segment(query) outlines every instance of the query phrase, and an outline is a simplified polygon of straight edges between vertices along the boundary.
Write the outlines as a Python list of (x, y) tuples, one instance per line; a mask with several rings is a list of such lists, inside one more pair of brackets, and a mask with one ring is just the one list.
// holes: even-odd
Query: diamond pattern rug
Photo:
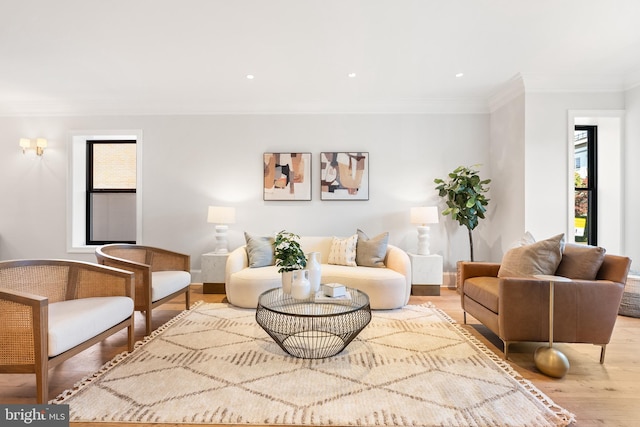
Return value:
[(285, 354), (255, 322), (255, 310), (235, 308), (226, 304), (201, 303), (177, 316), (136, 346), (132, 353), (120, 355), (91, 377), (56, 398), (53, 403), (69, 404), (71, 421), (218, 424), (409, 426), (564, 426), (574, 421), (573, 415), (558, 406), (440, 310), (428, 305), (412, 306), (390, 311), (374, 311), (372, 321), (342, 353), (328, 359), (298, 359)]

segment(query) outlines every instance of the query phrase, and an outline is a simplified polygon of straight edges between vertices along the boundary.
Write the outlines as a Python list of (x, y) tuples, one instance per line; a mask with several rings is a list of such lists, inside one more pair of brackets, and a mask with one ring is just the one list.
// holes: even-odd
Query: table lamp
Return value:
[(439, 223), (437, 207), (413, 207), (411, 210), (411, 224), (418, 224), (417, 230), (418, 234), (418, 244), (417, 255), (429, 255), (429, 232), (430, 228), (428, 224), (434, 224)]
[(228, 253), (227, 240), (227, 234), (228, 228), (227, 224), (231, 224), (235, 223), (235, 208), (229, 207), (209, 206), (207, 223), (216, 223), (215, 229), (216, 245), (215, 253), (222, 254)]

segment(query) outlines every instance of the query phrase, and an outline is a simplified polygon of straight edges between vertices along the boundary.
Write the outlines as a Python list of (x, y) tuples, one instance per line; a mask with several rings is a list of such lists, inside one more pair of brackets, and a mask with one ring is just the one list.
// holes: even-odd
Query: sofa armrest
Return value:
[(459, 294), (464, 295), (464, 283), (466, 279), (477, 277), (497, 277), (500, 266), (500, 263), (476, 262), (469, 262), (461, 261), (457, 263), (457, 276), (456, 280)]
[(148, 286), (151, 279), (151, 266), (147, 264), (115, 257), (103, 254), (97, 250), (96, 254), (99, 264), (105, 266), (132, 272), (134, 273), (134, 295), (136, 295), (136, 301), (151, 301), (152, 295), (152, 291), (151, 286)]
[(240, 246), (229, 253), (226, 264), (225, 269), (225, 284), (228, 286), (230, 282), (230, 276), (235, 273), (249, 266), (248, 257), (246, 250), (246, 246)]
[(38, 295), (4, 288), (0, 288), (0, 310), (3, 314), (3, 320), (0, 324), (0, 337), (6, 337), (0, 344), (4, 350), (0, 365), (9, 365), (13, 364), (26, 365), (35, 365), (36, 361), (47, 355), (48, 303), (48, 298)]
[(412, 279), (411, 261), (407, 253), (398, 247), (391, 245), (387, 245), (387, 252), (385, 258), (385, 266), (390, 269), (402, 274), (405, 278), (406, 284), (406, 299), (405, 304), (408, 303), (411, 291)]
[(497, 277), (500, 266), (500, 263), (476, 262), (461, 262), (458, 264), (460, 268), (459, 270), (460, 278), (461, 282), (469, 278), (476, 277)]
[(607, 280), (624, 284), (626, 283), (627, 277), (631, 264), (631, 259), (627, 257), (614, 255), (606, 254), (603, 263), (598, 272), (597, 277), (598, 280)]

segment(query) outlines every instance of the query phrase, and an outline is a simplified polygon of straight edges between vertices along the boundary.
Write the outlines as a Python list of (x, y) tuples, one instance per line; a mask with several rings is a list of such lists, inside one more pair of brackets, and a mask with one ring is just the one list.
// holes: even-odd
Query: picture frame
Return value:
[(321, 200), (369, 200), (369, 152), (321, 152), (320, 157), (320, 166)]
[(263, 155), (263, 200), (268, 201), (311, 201), (311, 153), (307, 152), (299, 153), (283, 153), (265, 152)]

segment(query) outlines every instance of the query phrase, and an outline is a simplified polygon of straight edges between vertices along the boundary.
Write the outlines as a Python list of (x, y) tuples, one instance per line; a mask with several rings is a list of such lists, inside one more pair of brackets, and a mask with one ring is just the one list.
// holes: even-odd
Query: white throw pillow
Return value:
[(355, 234), (347, 238), (341, 239), (333, 236), (333, 238), (328, 260), (328, 264), (351, 266), (357, 266), (356, 261), (356, 252), (358, 235)]

